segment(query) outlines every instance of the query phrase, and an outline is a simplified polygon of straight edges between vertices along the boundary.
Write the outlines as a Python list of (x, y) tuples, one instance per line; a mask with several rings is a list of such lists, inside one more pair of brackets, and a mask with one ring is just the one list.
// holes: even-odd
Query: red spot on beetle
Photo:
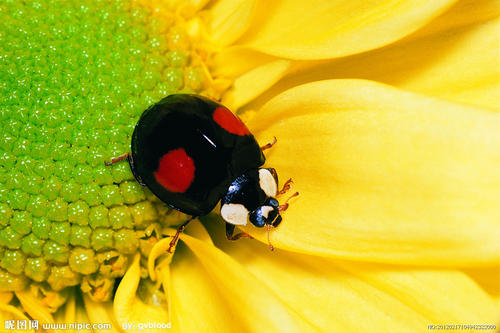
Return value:
[(214, 121), (227, 131), (233, 134), (239, 135), (241, 136), (250, 134), (250, 132), (241, 120), (229, 110), (223, 107), (217, 107), (213, 113), (213, 117)]
[(191, 184), (194, 178), (195, 168), (193, 160), (186, 153), (184, 149), (180, 148), (169, 151), (161, 157), (159, 163), (158, 168), (154, 173), (157, 182), (171, 192), (185, 192)]

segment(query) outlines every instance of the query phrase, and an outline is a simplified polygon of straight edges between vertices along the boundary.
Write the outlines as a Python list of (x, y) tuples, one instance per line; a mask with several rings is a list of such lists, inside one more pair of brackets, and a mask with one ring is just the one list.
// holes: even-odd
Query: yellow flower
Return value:
[[(499, 81), (500, 75), (498, 2), (489, 0), (391, 1), (271, 1), (232, 0), (144, 1), (133, 4), (150, 8), (152, 16), (171, 21), (169, 49), (181, 48), (183, 28), (192, 47), (193, 68), (204, 70), (205, 83), (184, 75), (185, 87), (218, 98), (242, 116), (261, 144), (277, 136), (278, 144), (266, 152), (267, 164), (277, 169), (281, 180), (292, 178), (300, 196), (292, 200), (281, 225), (269, 235), (277, 251), (269, 252), (265, 231), (244, 227), (256, 240), (226, 241), (220, 216), (213, 213), (191, 224), (182, 235), (173, 257), (165, 253), (175, 226), (183, 216), (154, 216), (160, 221), (144, 231), (143, 240), (151, 241), (150, 248), (127, 252), (127, 270), (110, 301), (97, 301), (98, 294), (69, 288), (59, 293), (41, 288), (20, 288), (0, 295), (1, 320), (36, 318), (42, 322), (73, 323), (112, 323), (115, 331), (150, 329), (195, 332), (271, 331), (282, 332), (418, 332), (434, 329), (428, 325), (483, 325), (480, 330), (493, 331), (500, 325), (500, 181)], [(175, 82), (175, 72), (168, 72), (167, 78)], [(110, 290), (87, 285), (90, 290)], [(468, 326), (453, 329), (470, 331)]]

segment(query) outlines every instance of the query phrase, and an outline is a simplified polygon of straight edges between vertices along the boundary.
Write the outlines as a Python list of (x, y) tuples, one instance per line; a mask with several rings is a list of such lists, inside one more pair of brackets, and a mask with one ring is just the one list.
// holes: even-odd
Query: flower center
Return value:
[(124, 1), (79, 0), (61, 1), (42, 0), (27, 3), (9, 0), (0, 5), (0, 71), (3, 75), (0, 88), (0, 290), (20, 290), (34, 282), (47, 282), (54, 291), (78, 284), (94, 298), (103, 300), (110, 297), (114, 279), (123, 275), (128, 264), (127, 256), (138, 251), (147, 256), (154, 242), (158, 240), (161, 228), (173, 217), (165, 214), (168, 209), (135, 181), (127, 163), (119, 163), (111, 167), (105, 167), (103, 161), (130, 151), (130, 136), (141, 113), (150, 105), (173, 92), (202, 93), (207, 84), (204, 67), (177, 17), (157, 16), (141, 6)]

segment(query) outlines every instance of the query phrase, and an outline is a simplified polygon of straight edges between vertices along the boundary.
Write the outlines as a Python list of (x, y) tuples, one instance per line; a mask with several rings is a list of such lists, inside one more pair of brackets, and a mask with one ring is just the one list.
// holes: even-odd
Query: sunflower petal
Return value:
[(268, 286), (287, 304), (297, 312), (304, 315), (324, 332), (386, 332), (388, 327), (397, 332), (424, 331), (428, 324), (463, 322), (495, 323), (496, 316), (494, 302), (471, 279), (461, 272), (453, 271), (406, 268), (395, 266), (373, 265), (339, 261), (280, 250), (271, 253), (267, 246), (251, 240), (238, 241), (237, 245), (224, 239), (223, 233), (218, 231), (211, 230), (216, 244)]
[(477, 282), (495, 301), (498, 309), (497, 313), (500, 313), (500, 267), (496, 266), (498, 267), (494, 267), (470, 269), (464, 271)]
[(112, 302), (98, 302), (94, 301), (88, 296), (84, 294), (84, 301), (85, 309), (89, 318), (90, 322), (95, 323), (111, 323), (111, 329), (106, 331), (102, 330), (94, 330), (98, 333), (108, 332), (111, 333), (115, 333), (119, 332), (118, 328), (119, 326), (114, 319)]
[[(18, 320), (29, 320), (29, 318), (20, 310), (16, 307), (2, 302), (0, 305), (0, 322), (5, 323), (7, 322), (5, 321)], [(36, 331), (32, 330), (27, 330), (24, 332), (28, 332), (32, 333)], [(0, 331), (4, 332), (4, 331), (5, 330), (0, 330)], [(5, 332), (8, 332), (6, 328)], [(4, 327), (7, 328), (5, 325)]]
[[(267, 153), (268, 165), (275, 167), (282, 179), (292, 178), (300, 196), (290, 201), (290, 207), (284, 214), (284, 221), (277, 230), (271, 233), (271, 240), (275, 246), (301, 252), (359, 260), (427, 265), (482, 265), (500, 262), (499, 194), (500, 184), (499, 164), (500, 158), (500, 115), (495, 113), (442, 101), (405, 92), (377, 83), (359, 80), (330, 80), (303, 85), (287, 91), (273, 99), (261, 109), (248, 125), (263, 142), (276, 135), (279, 143)], [(243, 229), (262, 241), (266, 241), (265, 230), (249, 227)]]
[(230, 312), (238, 324), (232, 327), (238, 327), (241, 331), (256, 332), (261, 332), (263, 327), (272, 332), (311, 332), (316, 330), (302, 317), (301, 317), (276, 297), (273, 291), (263, 285), (250, 273), (230, 257), (211, 245), (185, 234), (180, 237), (199, 259), (207, 273), (207, 277), (211, 278), (214, 285), (222, 295), (229, 308), (234, 310)]
[(30, 290), (24, 290), (15, 292), (16, 296), (19, 300), (24, 310), (28, 313), (30, 317), (43, 323), (55, 323), (52, 315), (45, 305), (30, 292)]
[(210, 63), (210, 71), (214, 76), (219, 77), (235, 78), (253, 69), (270, 62), (279, 59), (275, 57), (258, 52), (242, 48), (226, 48), (215, 54)]
[[(168, 324), (168, 312), (163, 307), (150, 305), (143, 302), (135, 295), (140, 281), (140, 266), (139, 262), (140, 256), (138, 253), (134, 259), (134, 260), (121, 281), (116, 291), (113, 303), (115, 318), (121, 328), (124, 324), (133, 325), (132, 327), (136, 330), (140, 330), (140, 326), (145, 323)], [(160, 328), (151, 331), (165, 331)]]
[(323, 59), (343, 56), (377, 48), (397, 40), (414, 31), (438, 15), (455, 1), (451, 0), (427, 1), (422, 0), (412, 1), (377, 1), (317, 0), (306, 1), (294, 0), (283, 0), (270, 2), (262, 1), (257, 7), (256, 14), (247, 32), (237, 43), (249, 48), (280, 57), (298, 59)]
[(290, 68), (290, 61), (284, 60), (277, 60), (263, 65), (254, 69), (235, 79), (233, 86), (224, 96), (222, 102), (231, 109), (236, 110), (266, 90), (286, 74), (288, 69)]
[[(500, 7), (495, 1), (483, 0), (469, 0), (459, 2), (447, 12), (416, 33), (386, 47), (345, 58), (321, 63), (315, 62), (304, 62), (296, 65), (296, 72), (280, 81), (252, 104), (249, 108), (257, 108), (270, 98), (291, 87), (314, 81), (339, 78), (362, 78), (390, 84), (404, 89), (454, 101), (500, 110), (500, 58), (498, 48), (500, 44), (500, 23), (497, 18), (500, 14)], [(246, 57), (243, 53), (239, 61), (243, 62)]]
[(340, 264), (341, 267), (377, 288), (399, 299), (429, 319), (430, 323), (457, 323), (463, 321), (467, 323), (475, 323), (494, 324), (499, 318), (494, 300), (485, 292), (468, 276), (462, 272), (458, 271), (440, 269), (432, 270), (422, 270), (403, 267), (384, 265), (357, 264), (346, 262)]
[(208, 12), (209, 17), (208, 20), (208, 37), (211, 42), (218, 46), (225, 46), (230, 44), (237, 39), (247, 30), (254, 12), (255, 0), (218, 0)]
[(173, 318), (172, 327), (177, 328), (181, 332), (233, 332), (235, 327), (239, 327), (239, 323), (232, 314), (222, 295), (214, 285), (214, 283), (207, 275), (203, 267), (193, 254), (181, 243), (176, 252), (179, 252), (181, 260), (175, 260), (171, 268), (172, 272), (171, 278), (172, 282), (171, 288), (172, 294), (172, 314)]

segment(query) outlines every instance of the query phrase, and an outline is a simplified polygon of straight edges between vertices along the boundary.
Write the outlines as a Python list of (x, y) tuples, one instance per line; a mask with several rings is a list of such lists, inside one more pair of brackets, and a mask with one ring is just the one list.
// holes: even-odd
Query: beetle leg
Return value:
[(250, 235), (246, 233), (242, 232), (235, 235), (233, 235), (235, 229), (235, 225), (231, 224), (226, 222), (226, 236), (228, 240), (237, 240), (242, 237), (253, 239), (254, 238)]
[(278, 210), (281, 211), (285, 211), (289, 206), (288, 202), (290, 199), (299, 195), (299, 192), (296, 192), (286, 200), (284, 204), (278, 206)]
[(196, 217), (197, 216), (192, 216), (191, 218), (178, 227), (177, 231), (169, 245), (167, 252), (172, 253), (171, 250), (176, 244), (180, 235), (181, 232), (183, 232), (188, 223), (195, 219)]
[(274, 246), (271, 244), (270, 239), (270, 231), (271, 225), (267, 224), (266, 227), (267, 225), (267, 239), (269, 247), (271, 251), (274, 251)]
[(122, 155), (117, 157), (113, 157), (111, 160), (111, 162), (104, 162), (106, 166), (110, 166), (116, 163), (128, 158), (130, 154), (131, 153), (126, 153)]
[(265, 145), (261, 147), (262, 152), (263, 151), (270, 148), (275, 144), (276, 144), (277, 140), (275, 136), (273, 142), (268, 143)]
[(289, 190), (291, 186), (290, 184), (294, 182), (292, 180), (291, 178), (287, 180), (283, 186), (283, 188), (276, 194), (279, 195), (286, 193)]

